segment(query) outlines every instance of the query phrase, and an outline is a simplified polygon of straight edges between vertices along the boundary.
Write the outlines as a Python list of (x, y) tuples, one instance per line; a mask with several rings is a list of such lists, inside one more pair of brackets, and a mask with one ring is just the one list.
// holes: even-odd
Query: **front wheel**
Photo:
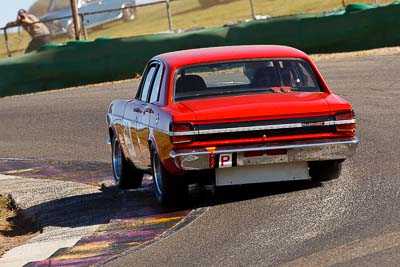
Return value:
[[(73, 23), (70, 23), (67, 28), (67, 36), (70, 38), (75, 38), (75, 28)], [(80, 23), (78, 23), (78, 32), (80, 33), (81, 30)]]
[(342, 164), (343, 160), (330, 160), (326, 161), (321, 161), (309, 162), (309, 166), (310, 170), (309, 172), (311, 177), (316, 180), (323, 181), (333, 180), (339, 178), (342, 168)]
[(181, 176), (174, 176), (169, 174), (163, 165), (155, 149), (153, 147), (151, 150), (151, 166), (153, 176), (153, 180), (155, 195), (160, 204), (165, 205), (178, 204), (178, 201), (183, 200), (187, 197), (188, 191), (188, 184), (183, 180)]
[(134, 189), (140, 187), (143, 179), (143, 172), (138, 169), (127, 161), (124, 156), (119, 142), (116, 137), (113, 137), (112, 146), (112, 166), (113, 174), (116, 186), (122, 189)]

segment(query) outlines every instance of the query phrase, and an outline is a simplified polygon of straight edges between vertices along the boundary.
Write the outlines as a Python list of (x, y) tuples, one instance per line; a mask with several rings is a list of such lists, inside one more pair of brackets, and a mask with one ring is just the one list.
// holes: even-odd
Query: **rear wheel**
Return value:
[(179, 201), (184, 201), (188, 194), (188, 185), (181, 176), (175, 176), (168, 173), (160, 160), (159, 156), (153, 147), (151, 150), (151, 164), (152, 168), (153, 180), (155, 195), (160, 204), (167, 205), (178, 204)]
[(112, 167), (115, 183), (119, 188), (124, 189), (132, 189), (140, 187), (143, 179), (143, 172), (132, 165), (126, 160), (121, 149), (119, 142), (116, 137), (113, 137), (112, 146)]
[(135, 20), (136, 16), (136, 8), (132, 7), (133, 8), (129, 8), (123, 9), (122, 13), (122, 17), (123, 21), (127, 22)]
[(327, 161), (323, 161), (309, 162), (310, 174), (311, 178), (316, 180), (323, 181), (333, 180), (339, 178), (342, 168), (342, 164), (343, 160), (331, 160)]

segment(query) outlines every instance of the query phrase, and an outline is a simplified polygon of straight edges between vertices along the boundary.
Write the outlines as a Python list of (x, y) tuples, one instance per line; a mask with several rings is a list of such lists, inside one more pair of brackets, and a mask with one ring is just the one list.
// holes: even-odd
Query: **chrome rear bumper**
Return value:
[[(222, 154), (232, 155), (233, 161), (232, 166), (241, 166), (279, 163), (312, 161), (335, 160), (345, 159), (351, 157), (355, 152), (360, 139), (355, 138), (341, 138), (313, 140), (279, 143), (271, 143), (258, 145), (218, 147), (212, 152), (204, 148), (199, 148), (187, 150), (171, 151), (170, 156), (174, 161), (178, 168), (185, 170), (198, 170), (215, 168), (210, 164), (215, 158), (215, 167), (219, 167), (219, 156)], [(248, 156), (246, 152), (264, 152), (264, 154), (256, 156)], [(267, 152), (279, 151), (279, 155), (271, 155)]]

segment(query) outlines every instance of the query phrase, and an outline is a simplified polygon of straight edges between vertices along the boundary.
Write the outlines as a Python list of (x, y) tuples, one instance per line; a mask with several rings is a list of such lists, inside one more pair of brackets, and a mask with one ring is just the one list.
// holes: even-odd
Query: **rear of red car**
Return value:
[(137, 132), (150, 134), (138, 134), (139, 147), (144, 148), (148, 142), (156, 197), (164, 205), (173, 202), (188, 194), (188, 185), (198, 173), (202, 179), (212, 178), (216, 186), (298, 180), (305, 180), (313, 178), (324, 180), (337, 178), (340, 174), (342, 162), (354, 154), (359, 141), (355, 135), (355, 116), (351, 105), (340, 97), (332, 94), (313, 62), (302, 52), (293, 48), (280, 46), (238, 46), (195, 49), (164, 54), (154, 57), (152, 61), (162, 62), (163, 68), (162, 79), (158, 101), (145, 104), (153, 109), (145, 121), (135, 122), (138, 126)]
[[(339, 177), (341, 162), (354, 154), (358, 141), (355, 135), (355, 117), (351, 105), (343, 99), (331, 93), (315, 66), (309, 59), (303, 56), (299, 58), (287, 57), (226, 60), (187, 65), (176, 69), (171, 79), (173, 84), (170, 103), (167, 108), (175, 111), (169, 131), (171, 146), (170, 156), (176, 168), (187, 171), (196, 170), (215, 169), (217, 185), (239, 184), (276, 181), (308, 179), (313, 176), (322, 179), (330, 179)], [(187, 121), (187, 113), (192, 113), (193, 120)]]

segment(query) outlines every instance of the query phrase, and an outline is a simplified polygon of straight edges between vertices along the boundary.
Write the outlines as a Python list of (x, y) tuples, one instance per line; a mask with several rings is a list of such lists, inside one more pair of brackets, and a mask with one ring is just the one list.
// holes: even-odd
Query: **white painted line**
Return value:
[(38, 168), (28, 168), (26, 169), (11, 170), (9, 171), (3, 172), (3, 174), (12, 174), (26, 172), (32, 171)]

